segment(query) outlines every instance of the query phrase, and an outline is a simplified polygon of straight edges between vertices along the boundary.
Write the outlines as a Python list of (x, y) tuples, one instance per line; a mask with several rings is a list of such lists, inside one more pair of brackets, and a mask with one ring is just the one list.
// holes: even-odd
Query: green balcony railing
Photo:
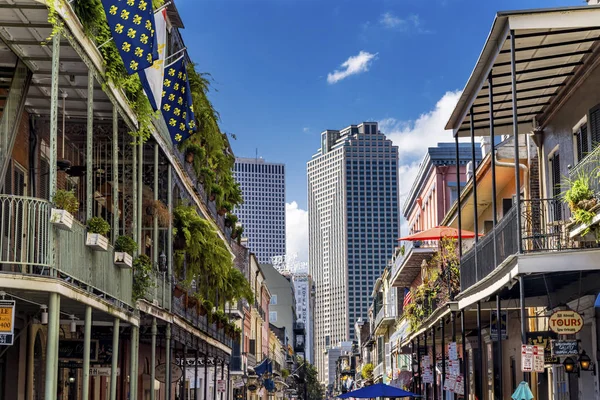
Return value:
[[(132, 270), (114, 265), (114, 252), (111, 245), (106, 252), (93, 251), (85, 245), (86, 239), (86, 229), (81, 223), (74, 221), (71, 231), (56, 229), (50, 223), (51, 204), (46, 200), (21, 196), (0, 195), (0, 272), (52, 276), (57, 276), (72, 284), (119, 304), (132, 305)], [(55, 229), (54, 241), (55, 260), (53, 266), (50, 259), (49, 229)]]
[(170, 310), (171, 306), (171, 290), (167, 280), (167, 274), (164, 272), (156, 272), (154, 278), (154, 284), (152, 288), (148, 289), (144, 297), (147, 301), (164, 309)]

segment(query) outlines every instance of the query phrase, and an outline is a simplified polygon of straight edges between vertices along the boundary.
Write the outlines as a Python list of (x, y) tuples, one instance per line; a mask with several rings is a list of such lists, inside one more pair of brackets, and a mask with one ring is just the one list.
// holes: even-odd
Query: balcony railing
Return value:
[[(598, 173), (600, 170), (600, 145), (593, 150), (593, 151), (588, 154), (576, 165), (569, 170), (569, 176), (571, 180), (577, 179), (580, 175), (591, 177), (597, 177)], [(598, 195), (600, 194), (600, 181), (597, 179), (590, 179), (589, 184), (591, 189)]]
[[(569, 239), (566, 226), (569, 221), (570, 212), (567, 206), (557, 199), (539, 199), (535, 200), (521, 200), (521, 250), (525, 253), (548, 251), (557, 251), (574, 248), (576, 243)], [(510, 256), (519, 252), (519, 247), (517, 231), (517, 209), (513, 206), (495, 228), (484, 237), (461, 258), (460, 275), (462, 291), (472, 286), (490, 274)]]
[(390, 299), (390, 303), (383, 305), (379, 311), (375, 319), (375, 323), (374, 325), (376, 330), (385, 320), (395, 320), (396, 316), (396, 308), (394, 304), (393, 304)]
[(154, 287), (150, 288), (146, 293), (144, 297), (147, 301), (160, 307), (169, 310), (171, 302), (171, 290), (168, 284), (168, 279), (165, 272), (158, 272), (154, 277)]
[(373, 373), (373, 377), (376, 379), (383, 376), (383, 363), (380, 363), (374, 368)]
[(55, 266), (51, 265), (49, 257), (49, 231), (53, 228), (50, 223), (50, 203), (42, 199), (9, 195), (0, 195), (0, 266), (2, 272), (30, 274), (48, 276), (54, 276), (50, 273), (51, 269), (58, 272), (58, 276), (80, 287), (84, 287), (91, 292), (102, 292), (107, 298), (132, 306), (131, 271), (114, 265), (113, 250), (112, 246), (105, 252), (92, 251), (86, 245), (86, 228), (75, 220), (71, 231), (55, 230), (53, 247), (55, 252)]
[(208, 335), (231, 348), (233, 345), (233, 341), (230, 337), (226, 335), (224, 329), (218, 329), (216, 324), (209, 322), (207, 316), (200, 315), (195, 308), (189, 308), (185, 306), (185, 296), (180, 297), (173, 297), (172, 302), (172, 312), (182, 317), (194, 326)]

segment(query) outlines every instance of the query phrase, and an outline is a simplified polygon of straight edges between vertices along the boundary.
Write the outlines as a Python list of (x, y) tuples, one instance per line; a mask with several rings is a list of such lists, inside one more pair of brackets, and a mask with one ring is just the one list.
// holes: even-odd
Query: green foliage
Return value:
[(110, 225), (107, 221), (100, 217), (91, 217), (87, 222), (87, 229), (88, 233), (92, 233), (99, 234), (105, 236), (110, 232)]
[(153, 288), (154, 286), (154, 281), (153, 277), (154, 273), (153, 267), (150, 258), (147, 256), (142, 254), (133, 260), (133, 275), (132, 296), (134, 302), (144, 297), (148, 289)]
[(234, 227), (238, 220), (238, 218), (236, 215), (229, 213), (225, 215), (225, 225), (230, 227)]
[(283, 380), (287, 379), (288, 376), (289, 378), (290, 372), (288, 369), (284, 368), (282, 369), (281, 370), (281, 375), (283, 379)]
[(372, 363), (368, 363), (364, 365), (361, 370), (361, 375), (364, 380), (372, 380), (373, 378), (373, 372), (374, 368)]
[(575, 211), (576, 209), (581, 208), (580, 203), (584, 201), (590, 200), (594, 198), (594, 192), (590, 188), (590, 178), (584, 174), (580, 174), (577, 178), (573, 180), (565, 179), (564, 182), (569, 188), (561, 194), (564, 202), (568, 203), (572, 211)]
[(79, 202), (76, 197), (73, 191), (61, 190), (57, 190), (52, 200), (55, 206), (59, 209), (65, 210), (71, 214), (77, 213), (79, 206)]
[(138, 244), (129, 236), (120, 236), (116, 239), (115, 243), (114, 248), (115, 246), (115, 251), (129, 253), (130, 255), (135, 253), (134, 252), (138, 249)]

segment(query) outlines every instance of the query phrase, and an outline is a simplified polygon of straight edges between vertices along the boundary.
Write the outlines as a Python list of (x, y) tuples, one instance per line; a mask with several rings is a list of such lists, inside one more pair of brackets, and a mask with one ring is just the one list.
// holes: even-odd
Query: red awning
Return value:
[[(458, 229), (452, 227), (444, 226), (438, 226), (415, 234), (400, 238), (399, 240), (413, 241), (440, 240), (444, 238), (458, 238), (459, 234)], [(461, 237), (464, 239), (471, 239), (475, 237), (475, 233), (467, 230), (461, 230)]]

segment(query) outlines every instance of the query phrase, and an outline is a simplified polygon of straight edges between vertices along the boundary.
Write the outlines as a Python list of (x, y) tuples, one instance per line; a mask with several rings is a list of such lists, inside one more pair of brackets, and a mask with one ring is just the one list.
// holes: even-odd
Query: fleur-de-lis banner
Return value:
[(173, 144), (177, 144), (182, 142), (188, 138), (196, 131), (196, 127), (192, 100), (184, 57), (184, 55), (172, 63), (166, 66), (164, 70), (164, 76), (161, 107), (162, 114), (170, 133)]
[(107, 18), (108, 24), (111, 30), (113, 38), (126, 68), (129, 74), (137, 73), (152, 65), (154, 61), (158, 58), (158, 53), (154, 41), (155, 30), (154, 17), (152, 7), (152, 0), (102, 0), (103, 5)]

